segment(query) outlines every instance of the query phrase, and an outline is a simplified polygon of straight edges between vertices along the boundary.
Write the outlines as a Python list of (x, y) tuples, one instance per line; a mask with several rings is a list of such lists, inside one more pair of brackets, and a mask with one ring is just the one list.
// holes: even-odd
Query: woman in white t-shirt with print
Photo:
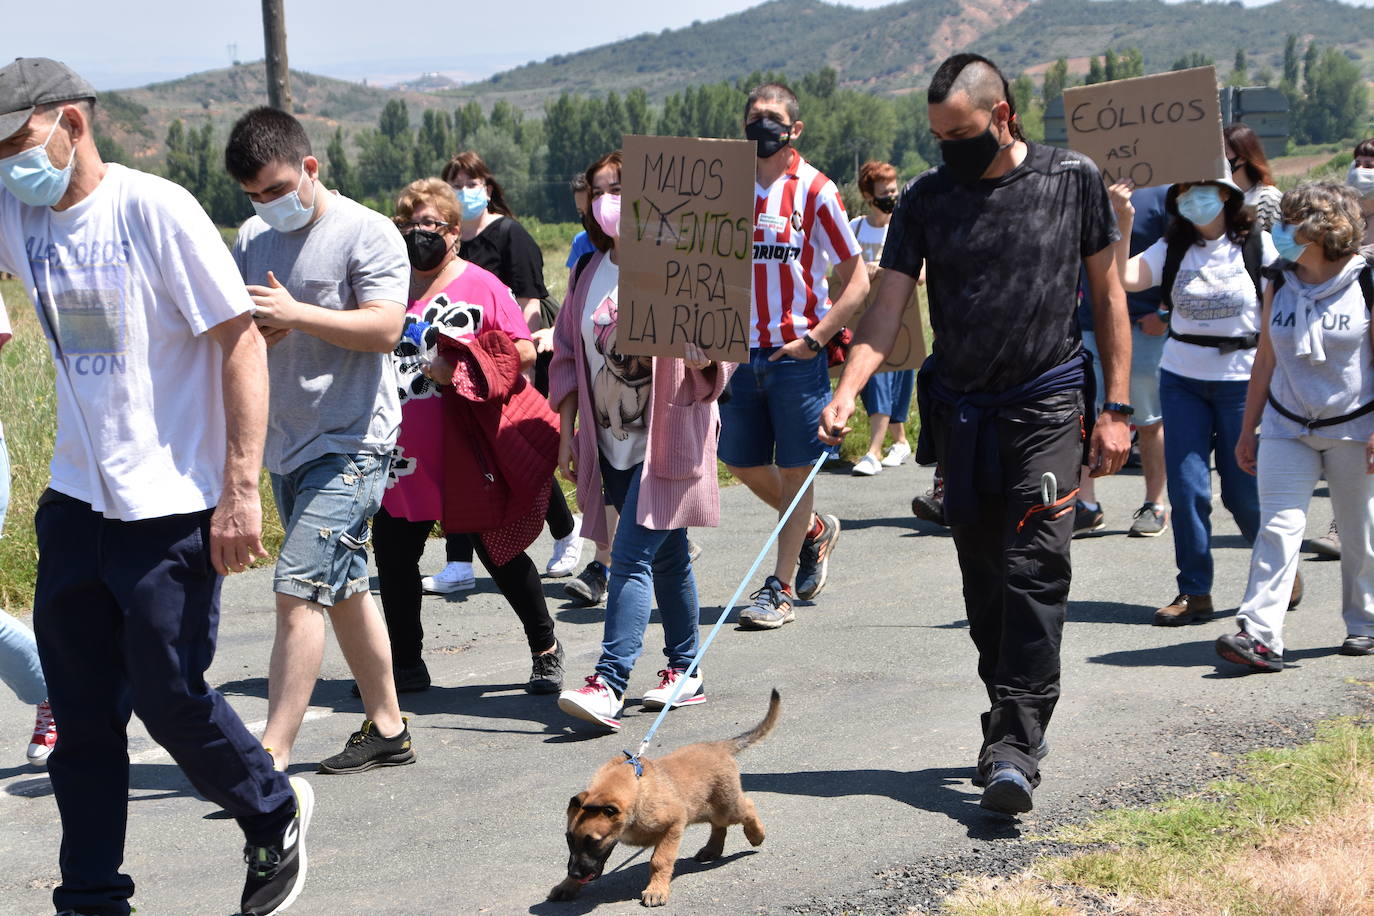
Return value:
[(1224, 127), (1225, 152), (1236, 186), (1242, 190), (1245, 204), (1254, 215), (1258, 228), (1267, 232), (1278, 221), (1281, 192), (1273, 183), (1271, 170), (1261, 142), (1254, 130), (1242, 122), (1235, 122)]
[(1247, 387), (1260, 330), (1260, 301), (1255, 279), (1259, 266), (1271, 263), (1277, 256), (1268, 237), (1259, 230), (1239, 188), (1227, 179), (1171, 186), (1164, 205), (1171, 218), (1164, 238), (1137, 256), (1127, 258), (1133, 216), (1128, 185), (1116, 184), (1110, 189), (1123, 240), (1117, 244), (1124, 288), (1130, 293), (1165, 284), (1169, 249), (1182, 252), (1172, 283), (1165, 290), (1161, 315), (1170, 325), (1160, 365), (1160, 396), (1165, 434), (1165, 463), (1177, 568), (1177, 597), (1154, 614), (1154, 625), (1175, 626), (1212, 616), (1213, 565), (1210, 551), (1212, 498), (1210, 468), (1213, 458), (1220, 478), (1222, 503), (1230, 511), (1247, 542), (1252, 544), (1258, 529), (1259, 504), (1255, 479), (1236, 464), (1234, 449), (1241, 431)]
[[(885, 467), (898, 467), (911, 453), (905, 430), (914, 384), (914, 369), (874, 373), (860, 394), (869, 417), (871, 436), (868, 451), (853, 467), (852, 474), (860, 476), (874, 476)], [(861, 249), (863, 259), (868, 271), (871, 291), (876, 291), (880, 260), (899, 190), (898, 176), (894, 167), (887, 162), (868, 161), (860, 168), (857, 187), (869, 209), (868, 214), (853, 219), (850, 224)], [(883, 444), (890, 429), (894, 443), (884, 453)]]

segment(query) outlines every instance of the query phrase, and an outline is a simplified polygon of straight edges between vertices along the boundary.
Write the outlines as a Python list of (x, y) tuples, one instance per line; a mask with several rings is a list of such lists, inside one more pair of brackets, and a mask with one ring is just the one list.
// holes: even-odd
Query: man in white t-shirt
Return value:
[[(869, 286), (859, 247), (834, 183), (802, 158), (792, 145), (804, 130), (796, 96), (785, 84), (770, 83), (755, 88), (746, 101), (744, 135), (757, 144), (756, 192), (750, 358), (731, 378), (730, 399), (721, 403), (720, 460), (761, 499), (781, 513), (790, 505), (825, 448), (816, 435), (820, 412), (831, 395), (825, 346), (864, 302)], [(807, 487), (779, 536), (774, 571), (753, 596), (753, 604), (740, 612), (739, 624), (746, 629), (775, 629), (794, 619), (793, 601), (815, 599), (825, 586), (830, 555), (840, 535), (840, 523), (834, 515), (813, 513), (814, 487)], [(831, 303), (827, 279), (832, 270), (845, 287), (837, 302)]]
[(252, 306), (215, 227), (188, 192), (156, 176), (101, 162), (92, 132), (95, 91), (58, 61), (27, 57), (0, 69), (0, 270), (17, 274), (35, 305), (55, 362), (58, 424), (49, 484), (34, 517), (40, 553), (33, 619), (53, 712), (64, 727), (47, 765), (63, 825), (61, 882), (52, 894), (58, 912), (128, 914), (134, 882), (122, 873), (129, 772), (125, 726), (133, 711), (174, 758), (200, 794), (234, 816), (247, 837), (248, 872), (240, 909), (251, 916), (280, 912), (298, 896), (305, 878), (304, 841), (314, 800), (307, 782), (274, 771), (270, 757), (204, 677), (214, 655), (222, 574), (244, 570), (262, 551), (257, 477), (265, 431), (266, 397), (264, 344), (251, 319)]

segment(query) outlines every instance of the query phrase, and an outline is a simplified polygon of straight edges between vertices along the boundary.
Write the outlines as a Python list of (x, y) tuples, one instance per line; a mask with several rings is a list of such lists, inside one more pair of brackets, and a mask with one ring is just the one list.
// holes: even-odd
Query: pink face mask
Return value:
[(619, 239), (619, 226), (621, 207), (621, 196), (617, 194), (604, 194), (595, 198), (591, 205), (592, 213), (598, 224), (606, 235), (613, 239)]

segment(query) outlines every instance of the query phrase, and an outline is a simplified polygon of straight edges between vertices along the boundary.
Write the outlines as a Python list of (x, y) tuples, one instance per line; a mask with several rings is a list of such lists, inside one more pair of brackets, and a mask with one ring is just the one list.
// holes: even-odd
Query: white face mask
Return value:
[(1362, 167), (1352, 164), (1348, 172), (1346, 181), (1356, 192), (1361, 198), (1374, 198), (1374, 168), (1368, 167)]
[(301, 165), (302, 173), (297, 189), (274, 200), (266, 203), (251, 202), (255, 212), (273, 229), (282, 232), (290, 232), (298, 230), (308, 224), (315, 211), (314, 203), (307, 208), (300, 200), (301, 185), (308, 177), (303, 160)]
[(65, 168), (59, 169), (54, 166), (47, 154), (46, 149), (62, 120), (63, 112), (59, 112), (49, 133), (41, 145), (27, 149), (0, 161), (0, 180), (19, 201), (30, 206), (41, 207), (55, 206), (63, 198), (70, 182), (75, 160), (74, 147)]

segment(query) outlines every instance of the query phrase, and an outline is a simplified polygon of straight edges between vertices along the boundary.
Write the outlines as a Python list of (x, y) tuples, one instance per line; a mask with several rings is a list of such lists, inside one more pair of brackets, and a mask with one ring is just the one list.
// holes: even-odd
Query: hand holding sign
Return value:
[(1108, 184), (1127, 179), (1136, 187), (1142, 187), (1218, 178), (1227, 173), (1215, 68), (1210, 66), (1064, 90), (1065, 117), (1069, 147), (1090, 157), (1098, 166)]
[(752, 274), (755, 144), (747, 141), (709, 140), (625, 135), (623, 145), (619, 307), (622, 334), (616, 348), (625, 355), (682, 357), (686, 343), (694, 346), (710, 359), (740, 362), (748, 359)]

